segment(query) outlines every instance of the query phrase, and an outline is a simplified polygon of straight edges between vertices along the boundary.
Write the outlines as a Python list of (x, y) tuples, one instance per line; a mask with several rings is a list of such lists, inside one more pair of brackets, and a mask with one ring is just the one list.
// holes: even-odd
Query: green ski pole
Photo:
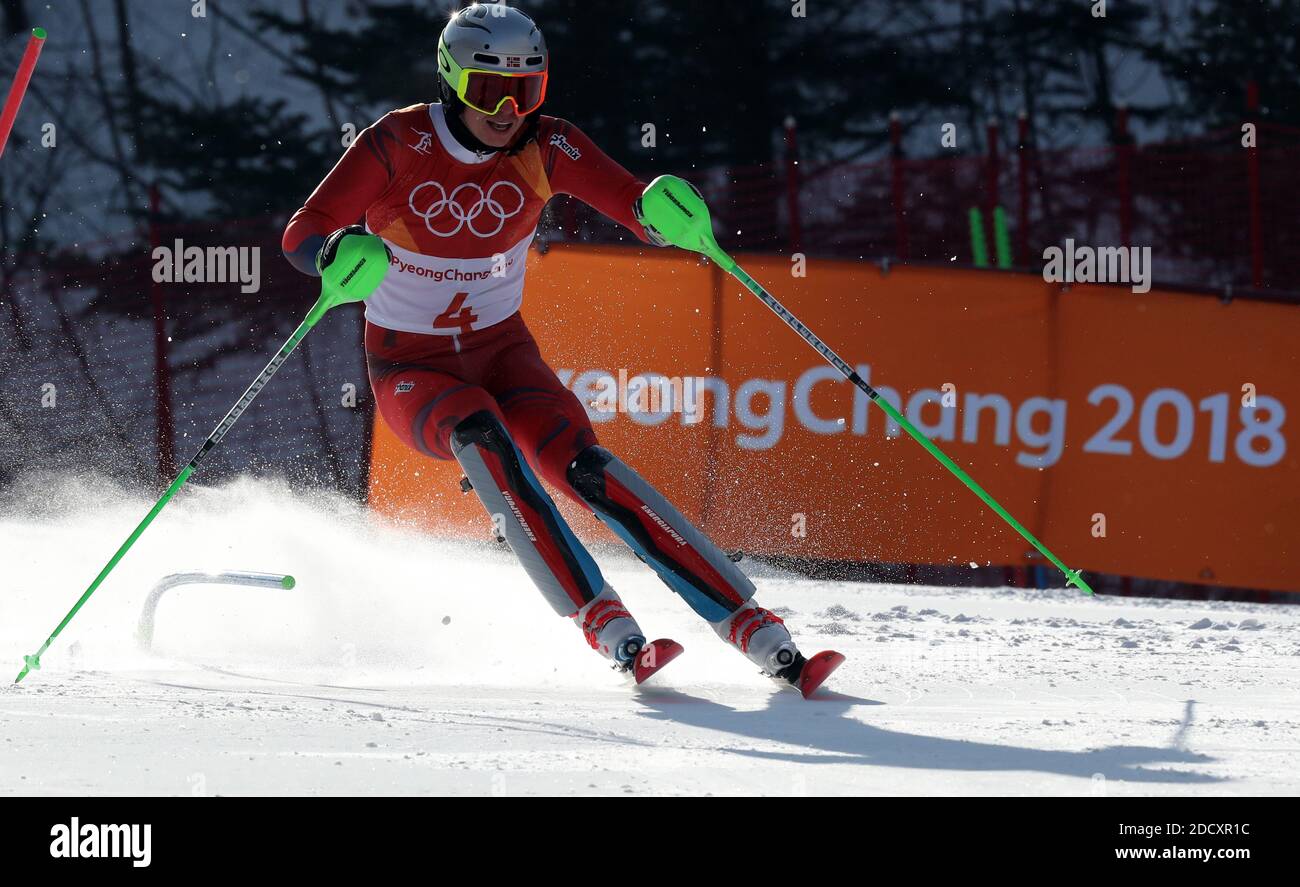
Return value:
[(677, 176), (660, 176), (647, 187), (640, 199), (640, 217), (666, 240), (675, 246), (704, 254), (739, 281), (850, 381), (861, 390), (892, 419), (1036, 549), (1063, 572), (1069, 582), (1089, 594), (1094, 593), (1078, 571), (1071, 570), (960, 467), (906, 418), (894, 405), (884, 398), (851, 367), (738, 265), (716, 242), (708, 209), (700, 193), (689, 183)]
[(23, 657), (25, 664), (15, 680), (19, 684), (31, 671), (40, 669), (40, 658), (80, 610), (174, 495), (186, 482), (207, 455), (222, 439), (307, 334), (329, 310), (338, 305), (367, 299), (383, 280), (389, 266), (387, 249), (377, 237), (361, 235), (345, 235), (339, 242), (335, 261), (322, 272), (321, 294), (302, 322), (208, 437), (196, 455), (180, 473), (95, 578), (35, 654)]
[(988, 259), (987, 244), (982, 214), (979, 208), (973, 207), (968, 210), (968, 221), (970, 230), (972, 253), (972, 261), (976, 268), (987, 268), (989, 263)]
[(995, 247), (997, 259), (997, 267), (1004, 270), (1008, 270), (1012, 267), (1011, 248), (1005, 210), (1000, 206), (996, 206), (993, 213), (993, 220)]

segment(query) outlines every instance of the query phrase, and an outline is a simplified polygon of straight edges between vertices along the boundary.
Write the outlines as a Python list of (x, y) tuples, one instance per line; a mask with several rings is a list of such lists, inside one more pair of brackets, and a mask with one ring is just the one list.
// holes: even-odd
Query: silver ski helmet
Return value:
[(449, 104), (462, 103), (484, 114), (495, 115), (508, 100), (522, 117), (537, 110), (545, 99), (549, 58), (543, 34), (531, 18), (521, 11), (501, 3), (475, 3), (453, 15), (440, 36), (437, 51), (442, 99)]

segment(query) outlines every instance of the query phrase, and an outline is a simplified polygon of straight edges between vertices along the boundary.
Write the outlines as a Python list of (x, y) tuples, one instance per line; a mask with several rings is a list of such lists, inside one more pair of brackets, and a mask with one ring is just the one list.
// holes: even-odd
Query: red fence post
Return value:
[(1132, 198), (1130, 172), (1130, 166), (1133, 147), (1131, 138), (1128, 131), (1128, 107), (1120, 106), (1117, 111), (1116, 128), (1116, 137), (1117, 183), (1119, 194), (1119, 217), (1121, 246), (1127, 247), (1131, 245), (1132, 217)]
[(1017, 147), (1018, 207), (1018, 228), (1017, 235), (1019, 260), (1022, 267), (1032, 264), (1029, 249), (1030, 238), (1029, 233), (1029, 197), (1028, 150), (1029, 132), (1027, 114), (1022, 109), (1018, 116)]
[(792, 254), (802, 252), (801, 245), (802, 237), (799, 192), (800, 194), (800, 182), (798, 164), (799, 157), (796, 130), (796, 119), (792, 116), (787, 116), (784, 121), (787, 199), (787, 206), (789, 218), (789, 243)]
[(1030, 260), (1030, 156), (1030, 117), (1022, 110), (1015, 122), (1015, 173), (1019, 202), (1019, 222), (1015, 236), (1015, 241), (1022, 266), (1032, 264)]
[(1247, 121), (1254, 125), (1255, 129), (1253, 146), (1247, 148), (1248, 196), (1249, 203), (1252, 286), (1258, 290), (1264, 287), (1263, 271), (1264, 260), (1263, 255), (1260, 186), (1260, 165), (1258, 151), (1258, 142), (1260, 135), (1258, 126), (1259, 92), (1257, 81), (1252, 80), (1247, 83)]
[(897, 257), (904, 262), (909, 259), (909, 242), (906, 215), (901, 122), (897, 112), (891, 112), (890, 119), (892, 202), (895, 219)]
[(578, 240), (578, 223), (576, 199), (568, 196), (563, 205), (563, 217), (561, 225), (564, 240), (573, 241)]
[(986, 128), (988, 156), (986, 176), (986, 209), (989, 228), (993, 228), (993, 215), (999, 201), (999, 175), (1000, 171), (999, 146), (999, 127), (996, 119), (990, 119)]
[[(162, 285), (150, 274), (150, 291), (153, 317), (155, 358), (155, 402), (157, 451), (160, 476), (164, 481), (171, 478), (175, 470), (174, 441), (171, 406), (171, 378)], [(158, 220), (160, 197), (157, 184), (150, 187), (150, 215), (149, 220), (150, 256), (160, 243)]]

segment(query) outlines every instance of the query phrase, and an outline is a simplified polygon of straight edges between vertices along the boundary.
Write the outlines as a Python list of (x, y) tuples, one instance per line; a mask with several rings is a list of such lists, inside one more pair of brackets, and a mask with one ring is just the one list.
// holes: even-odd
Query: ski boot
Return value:
[(643, 683), (680, 655), (685, 648), (668, 638), (648, 642), (637, 624), (614, 591), (607, 586), (604, 591), (578, 611), (573, 617), (582, 630), (585, 638), (591, 647), (611, 661), (612, 668), (631, 677), (638, 686)]
[[(795, 649), (787, 664), (770, 674), (771, 677), (784, 681), (800, 692), (804, 699), (808, 699), (845, 660), (844, 655), (834, 651), (824, 651), (807, 659)], [(782, 650), (782, 654), (789, 652)]]
[(726, 619), (714, 624), (715, 632), (761, 668), (763, 674), (799, 691), (805, 699), (810, 697), (845, 659), (843, 655), (833, 651), (825, 651), (807, 659), (800, 653), (780, 617), (770, 611), (755, 605), (752, 600), (740, 610)]

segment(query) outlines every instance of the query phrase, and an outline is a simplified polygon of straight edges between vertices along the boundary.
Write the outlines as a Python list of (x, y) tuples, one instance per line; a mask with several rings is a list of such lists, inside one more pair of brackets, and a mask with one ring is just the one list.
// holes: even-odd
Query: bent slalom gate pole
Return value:
[(34, 655), (24, 656), (24, 666), (14, 682), (19, 684), (30, 671), (39, 669), (41, 657), (175, 494), (186, 482), (206, 456), (223, 438), (306, 335), (330, 309), (344, 303), (364, 300), (375, 290), (388, 270), (387, 248), (377, 238), (346, 235), (339, 244), (335, 261), (322, 273), (322, 293), (306, 317), (208, 437), (199, 451), (180, 473), (112, 557)]
[(646, 188), (641, 199), (643, 216), (670, 244), (704, 254), (739, 281), (850, 381), (861, 390), (892, 419), (1036, 549), (1064, 573), (1068, 581), (1088, 594), (1095, 593), (1078, 572), (1070, 569), (958, 465), (906, 418), (891, 402), (884, 398), (851, 367), (738, 265), (716, 242), (707, 206), (698, 191), (685, 180), (675, 176), (660, 176)]
[(38, 27), (33, 30), (20, 64), (0, 115), (0, 156), (2, 156), (10, 133), (45, 41), (47, 35), (45, 30)]

